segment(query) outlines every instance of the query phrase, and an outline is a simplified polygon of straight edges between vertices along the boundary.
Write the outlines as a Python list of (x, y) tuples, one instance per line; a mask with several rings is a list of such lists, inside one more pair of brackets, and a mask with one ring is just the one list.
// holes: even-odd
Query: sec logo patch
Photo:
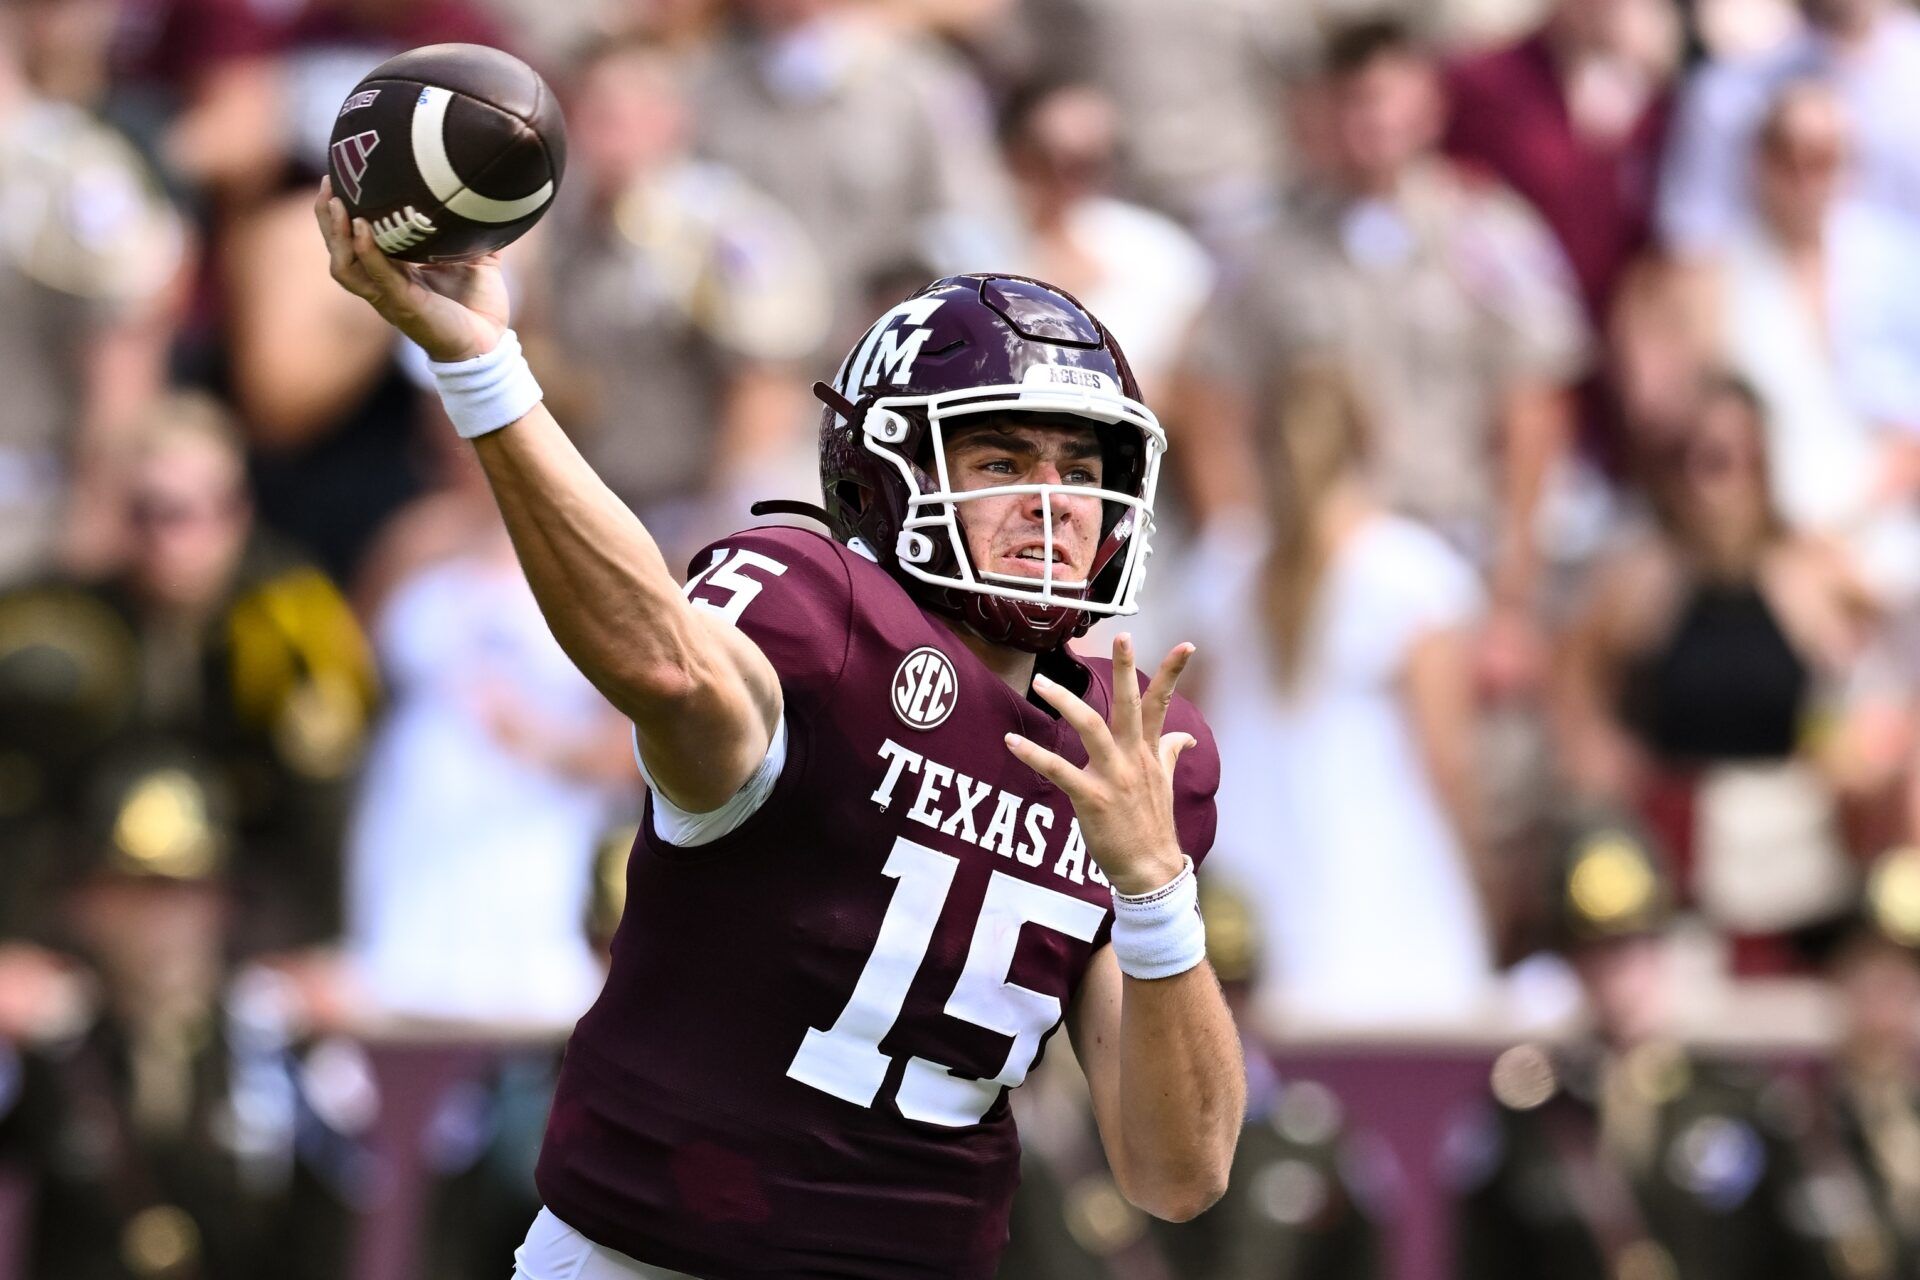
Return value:
[(892, 681), (891, 702), (897, 716), (911, 728), (930, 731), (948, 718), (957, 702), (957, 677), (952, 663), (944, 653), (933, 647), (922, 647), (911, 652), (903, 659)]

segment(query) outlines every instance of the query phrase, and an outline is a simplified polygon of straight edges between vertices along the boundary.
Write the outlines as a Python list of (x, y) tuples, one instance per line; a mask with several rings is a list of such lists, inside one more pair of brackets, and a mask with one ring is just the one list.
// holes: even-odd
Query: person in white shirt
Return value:
[(382, 1012), (405, 1016), (566, 1025), (598, 995), (605, 973), (586, 933), (595, 853), (623, 803), (637, 804), (626, 722), (567, 660), (542, 618), (472, 459), (461, 458), (452, 488), (421, 500), (395, 518), (369, 561), (371, 630), (391, 701), (374, 739), (348, 834), (349, 874), (347, 952), (349, 981)]
[(1892, 0), (1799, 0), (1808, 24), (1798, 36), (1759, 56), (1711, 64), (1698, 72), (1682, 97), (1667, 150), (1657, 214), (1658, 230), (1670, 249), (1683, 258), (1714, 254), (1753, 199), (1752, 141), (1782, 88), (1800, 79), (1819, 79), (1833, 86), (1856, 138), (1861, 199), (1920, 216), (1920, 150), (1913, 146), (1913, 124), (1920, 119), (1920, 16)]
[(1215, 268), (1198, 240), (1170, 218), (1142, 206), (1115, 198), (1108, 190), (1115, 167), (1120, 122), (1117, 107), (1104, 91), (1089, 84), (1058, 82), (1035, 86), (1015, 95), (1002, 112), (1001, 137), (1027, 234), (1024, 269), (1073, 293), (1106, 324), (1123, 344), (1135, 373), (1149, 398), (1163, 391), (1173, 365), (1215, 283)]
[(1361, 414), (1346, 380), (1328, 370), (1299, 373), (1271, 452), (1276, 459), (1270, 527), (1231, 538), (1216, 528), (1209, 547), (1216, 570), (1189, 615), (1211, 643), (1205, 695), (1223, 757), (1219, 836), (1211, 868), (1249, 892), (1269, 962), (1256, 1001), (1264, 1019), (1306, 1018), (1316, 1024), (1400, 1026), (1470, 1015), (1489, 993), (1494, 963), (1481, 893), (1472, 781), (1473, 692), (1467, 635), (1486, 603), (1473, 568), (1432, 531), (1383, 508), (1364, 482)]
[[(1699, 369), (1727, 368), (1753, 385), (1766, 407), (1774, 502), (1794, 529), (1838, 538), (1883, 603), (1896, 608), (1920, 595), (1920, 524), (1912, 506), (1920, 476), (1920, 220), (1858, 197), (1858, 147), (1837, 92), (1816, 80), (1789, 84), (1768, 108), (1753, 142), (1754, 206), (1721, 239), (1714, 259), (1654, 273), (1669, 297), (1655, 302), (1687, 320), (1677, 348)], [(1635, 304), (1621, 313), (1627, 328), (1650, 320), (1648, 308)]]

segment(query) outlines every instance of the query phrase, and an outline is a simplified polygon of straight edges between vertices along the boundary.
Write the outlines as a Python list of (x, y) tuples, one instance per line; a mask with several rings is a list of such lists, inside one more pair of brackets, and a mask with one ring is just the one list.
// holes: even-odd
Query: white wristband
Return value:
[(460, 437), (471, 439), (500, 429), (518, 420), (543, 399), (543, 393), (525, 359), (517, 335), (508, 328), (490, 352), (466, 361), (445, 363), (428, 361), (443, 404)]
[(1114, 922), (1111, 933), (1112, 948), (1123, 974), (1138, 979), (1156, 979), (1174, 976), (1197, 966), (1206, 956), (1205, 926), (1198, 909), (1197, 883), (1191, 858), (1185, 858), (1182, 870), (1167, 884), (1147, 894), (1132, 897), (1113, 891)]

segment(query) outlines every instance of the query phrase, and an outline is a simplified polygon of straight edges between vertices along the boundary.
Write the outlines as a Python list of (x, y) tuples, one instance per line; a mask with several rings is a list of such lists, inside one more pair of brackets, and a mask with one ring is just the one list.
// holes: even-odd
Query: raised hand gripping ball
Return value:
[(550, 206), (565, 168), (565, 121), (552, 91), (532, 68), (513, 55), (486, 46), (450, 43), (415, 48), (380, 65), (359, 83), (343, 105), (332, 132), (328, 162), (334, 193), (345, 202), (350, 216), (369, 220), (376, 244), (392, 258), (415, 263), (461, 262), (495, 251), (524, 234)]

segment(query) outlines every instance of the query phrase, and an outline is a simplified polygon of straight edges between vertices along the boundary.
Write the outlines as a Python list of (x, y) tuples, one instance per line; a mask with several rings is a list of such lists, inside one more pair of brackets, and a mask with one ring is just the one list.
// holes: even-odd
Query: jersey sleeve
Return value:
[(850, 575), (837, 544), (811, 531), (781, 527), (746, 530), (712, 544), (693, 558), (684, 594), (694, 606), (740, 629), (766, 656), (778, 675), (790, 714), (804, 715), (822, 705), (837, 684), (846, 665), (850, 643), (853, 602)]

